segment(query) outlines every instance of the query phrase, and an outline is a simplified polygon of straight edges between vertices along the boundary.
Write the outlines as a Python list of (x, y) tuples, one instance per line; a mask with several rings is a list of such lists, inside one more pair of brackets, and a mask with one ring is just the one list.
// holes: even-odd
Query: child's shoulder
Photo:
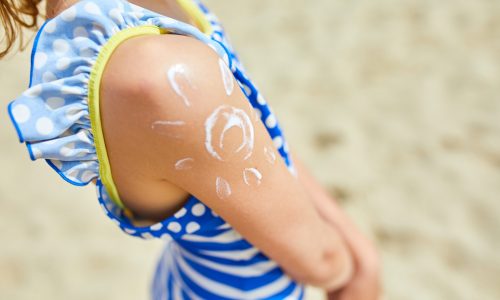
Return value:
[(99, 176), (99, 168), (92, 129), (92, 116), (99, 115), (88, 105), (97, 94), (104, 67), (112, 54), (123, 41), (141, 35), (158, 35), (168, 33), (189, 36), (208, 44), (222, 56), (228, 58), (227, 51), (221, 44), (212, 40), (193, 26), (159, 14), (122, 0), (97, 1), (93, 0), (82, 0), (66, 9), (54, 18), (46, 21), (36, 35), (32, 51), (29, 88), (9, 104), (8, 110), (21, 142), (25, 142), (32, 160), (44, 158), (63, 179), (75, 185), (86, 185)]
[[(135, 98), (142, 102), (160, 95), (162, 99), (169, 98), (164, 86), (170, 82), (170, 86), (176, 86), (170, 90), (172, 98), (177, 98), (186, 84), (191, 86), (195, 80), (199, 85), (203, 83), (213, 89), (219, 86), (213, 83), (214, 79), (220, 77), (221, 68), (228, 65), (213, 49), (196, 39), (188, 36), (167, 34), (165, 35), (155, 35), (143, 36), (128, 40), (120, 45), (109, 60), (103, 73), (101, 92), (105, 94), (107, 90), (115, 94), (120, 94), (124, 97)], [(182, 81), (178, 87), (173, 83), (178, 77)], [(193, 92), (205, 92), (195, 86)], [(227, 69), (228, 77), (231, 71)]]

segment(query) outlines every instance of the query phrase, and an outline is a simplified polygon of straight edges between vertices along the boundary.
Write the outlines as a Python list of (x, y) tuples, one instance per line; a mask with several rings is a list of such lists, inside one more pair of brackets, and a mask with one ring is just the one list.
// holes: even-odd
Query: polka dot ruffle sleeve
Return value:
[(54, 18), (46, 21), (37, 33), (32, 52), (29, 88), (19, 97), (9, 104), (8, 110), (21, 142), (25, 142), (31, 159), (45, 159), (54, 170), (68, 182), (77, 185), (85, 185), (94, 179), (99, 178), (99, 163), (94, 142), (94, 137), (90, 121), (88, 100), (90, 76), (100, 52), (111, 37), (127, 28), (148, 25), (155, 26), (169, 33), (189, 35), (201, 40), (210, 46), (230, 65), (227, 51), (224, 46), (202, 34), (197, 28), (142, 8), (126, 1), (117, 0), (103, 1), (82, 0), (71, 6)]

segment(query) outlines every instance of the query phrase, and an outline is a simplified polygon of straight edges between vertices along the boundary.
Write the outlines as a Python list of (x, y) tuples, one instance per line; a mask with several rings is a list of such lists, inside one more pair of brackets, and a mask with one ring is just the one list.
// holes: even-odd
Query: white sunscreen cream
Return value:
[(272, 164), (274, 164), (275, 160), (276, 160), (276, 156), (274, 152), (270, 148), (266, 147), (264, 149), (264, 153), (267, 161)]
[[(254, 144), (254, 129), (249, 117), (244, 110), (227, 105), (221, 105), (209, 116), (205, 122), (205, 146), (210, 155), (219, 160), (224, 161), (227, 157), (227, 153), (223, 152), (224, 145), (223, 141), (226, 133), (230, 129), (234, 127), (238, 128), (241, 131), (242, 135), (241, 143), (234, 153), (242, 153), (244, 161), (252, 155)], [(223, 124), (224, 126), (221, 132), (216, 132), (216, 124)], [(215, 137), (219, 139), (214, 139)]]
[(190, 103), (187, 97), (179, 85), (178, 78), (182, 76), (191, 88), (195, 88), (192, 84), (187, 74), (185, 66), (181, 64), (176, 64), (174, 65), (168, 69), (167, 74), (170, 84), (177, 95), (183, 99), (184, 103), (186, 106), (190, 106)]
[(222, 77), (222, 79), (226, 93), (228, 96), (232, 94), (234, 87), (234, 83), (231, 71), (229, 69), (226, 65), (224, 61), (221, 59), (219, 59), (219, 65)]
[(182, 126), (185, 125), (185, 122), (180, 120), (159, 120), (154, 122), (153, 122), (151, 126), (152, 130), (157, 132), (162, 135), (164, 135), (175, 138), (179, 138), (183, 135), (179, 132), (174, 130), (174, 129)]
[(257, 169), (253, 168), (245, 168), (243, 172), (243, 177), (245, 184), (247, 184), (249, 186), (257, 186), (261, 184), (262, 176), (262, 175)]
[(178, 160), (175, 164), (175, 169), (178, 170), (187, 170), (192, 169), (194, 163), (194, 159), (192, 158), (185, 158)]
[(230, 196), (231, 194), (231, 189), (229, 183), (224, 179), (220, 177), (217, 177), (216, 182), (216, 192), (218, 196), (220, 199), (224, 199)]

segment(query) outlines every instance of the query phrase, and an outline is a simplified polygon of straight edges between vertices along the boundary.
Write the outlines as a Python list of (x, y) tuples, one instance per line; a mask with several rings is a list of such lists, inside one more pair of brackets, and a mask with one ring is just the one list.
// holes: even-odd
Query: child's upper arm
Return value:
[(334, 231), (324, 224), (300, 185), (291, 174), (276, 150), (268, 133), (241, 90), (231, 72), (214, 51), (204, 44), (192, 38), (176, 35), (141, 36), (128, 40), (119, 46), (111, 58), (104, 74), (101, 92), (102, 119), (108, 146), (125, 154), (123, 161), (111, 161), (114, 172), (131, 172), (152, 181), (167, 181), (195, 196), (211, 208), (230, 224), (250, 242), (259, 248), (297, 278), (308, 279), (328, 274), (329, 266), (324, 266), (324, 255), (330, 251), (337, 253), (337, 239)]

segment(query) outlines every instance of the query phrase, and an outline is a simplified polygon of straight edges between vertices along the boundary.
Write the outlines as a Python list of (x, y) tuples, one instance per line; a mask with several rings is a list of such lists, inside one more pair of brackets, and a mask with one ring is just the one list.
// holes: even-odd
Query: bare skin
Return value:
[[(328, 299), (355, 300), (376, 300), (379, 294), (378, 258), (372, 245), (357, 230), (348, 218), (294, 156), (298, 171), (298, 181), (290, 175), (282, 160), (278, 159), (272, 165), (264, 153), (255, 153), (246, 161), (219, 162), (208, 153), (204, 144), (204, 121), (219, 105), (231, 105), (251, 116), (253, 112), (239, 88), (229, 97), (221, 84), (215, 89), (214, 81), (203, 78), (219, 78), (216, 54), (191, 38), (164, 35), (132, 38), (118, 47), (108, 64), (103, 77), (101, 93), (102, 122), (114, 180), (123, 203), (138, 216), (150, 223), (163, 219), (182, 207), (190, 194), (195, 195), (220, 215), (246, 238), (282, 266), (287, 273), (296, 280), (321, 287), (328, 291)], [(189, 100), (197, 104), (187, 110), (166, 80), (165, 70), (178, 63), (186, 64), (199, 92), (188, 91)], [(131, 2), (179, 20), (194, 24), (174, 1), (135, 0)], [(190, 125), (174, 129), (177, 137), (157, 134), (151, 128), (151, 124), (159, 120), (181, 120)], [(255, 149), (275, 149), (262, 123), (253, 120), (252, 126), (255, 130)], [(241, 182), (241, 171), (250, 166), (263, 175), (258, 188), (248, 186)], [(222, 176), (231, 184), (232, 194), (226, 199), (220, 199), (214, 186), (215, 179)], [(62, 4), (57, 0), (47, 0), (48, 18), (53, 17), (70, 5), (78, 1), (70, 0)], [(183, 171), (181, 176), (175, 165), (179, 160), (188, 156), (196, 162), (189, 171)], [(242, 134), (232, 129), (225, 138), (227, 145), (238, 145)], [(174, 57), (164, 57), (159, 63), (157, 53), (180, 53)], [(118, 74), (135, 74), (127, 77)], [(288, 199), (284, 206), (281, 199)], [(179, 140), (178, 135), (187, 137)]]
[(291, 156), (295, 162), (298, 173), (298, 178), (301, 183), (308, 192), (315, 206), (325, 220), (337, 227), (340, 233), (348, 245), (354, 260), (355, 268), (353, 278), (346, 286), (339, 290), (326, 293), (328, 300), (373, 300), (378, 299), (381, 292), (379, 275), (380, 271), (380, 265), (378, 256), (374, 245), (365, 237), (361, 234), (354, 224), (316, 180), (296, 156)]
[[(101, 95), (102, 122), (114, 179), (124, 204), (147, 218), (156, 217), (161, 209), (167, 215), (183, 204), (188, 194), (194, 195), (221, 216), (249, 241), (282, 266), (287, 273), (296, 280), (331, 289), (337, 289), (345, 285), (350, 278), (352, 265), (348, 249), (333, 226), (323, 220), (315, 209), (305, 190), (290, 173), (282, 159), (270, 164), (266, 159), (264, 148), (273, 149), (273, 143), (263, 124), (252, 116), (254, 112), (240, 88), (228, 96), (222, 82), (218, 56), (211, 48), (193, 38), (175, 35), (135, 37), (124, 42), (114, 51), (103, 76)], [(235, 151), (241, 143), (244, 135), (238, 127), (230, 128), (223, 137), (227, 123), (219, 116), (218, 111), (234, 113), (243, 119), (247, 116), (254, 134), (251, 150), (241, 152)], [(190, 89), (186, 81), (182, 81), (180, 87), (192, 105), (187, 106), (167, 79), (166, 72), (179, 64), (184, 66), (191, 83), (197, 89)], [(175, 126), (168, 129), (176, 135), (161, 135), (150, 126), (158, 120), (182, 120), (186, 124), (182, 129)], [(249, 167), (259, 170), (262, 176), (262, 183), (257, 187), (249, 186), (243, 181), (242, 171)], [(187, 157), (193, 158), (195, 162), (190, 170), (180, 172), (175, 167), (178, 160)], [(207, 145), (207, 127), (216, 141), (222, 140), (224, 147), (213, 151)], [(178, 53), (159, 57), (157, 53)], [(119, 74), (130, 74), (125, 77)]]

